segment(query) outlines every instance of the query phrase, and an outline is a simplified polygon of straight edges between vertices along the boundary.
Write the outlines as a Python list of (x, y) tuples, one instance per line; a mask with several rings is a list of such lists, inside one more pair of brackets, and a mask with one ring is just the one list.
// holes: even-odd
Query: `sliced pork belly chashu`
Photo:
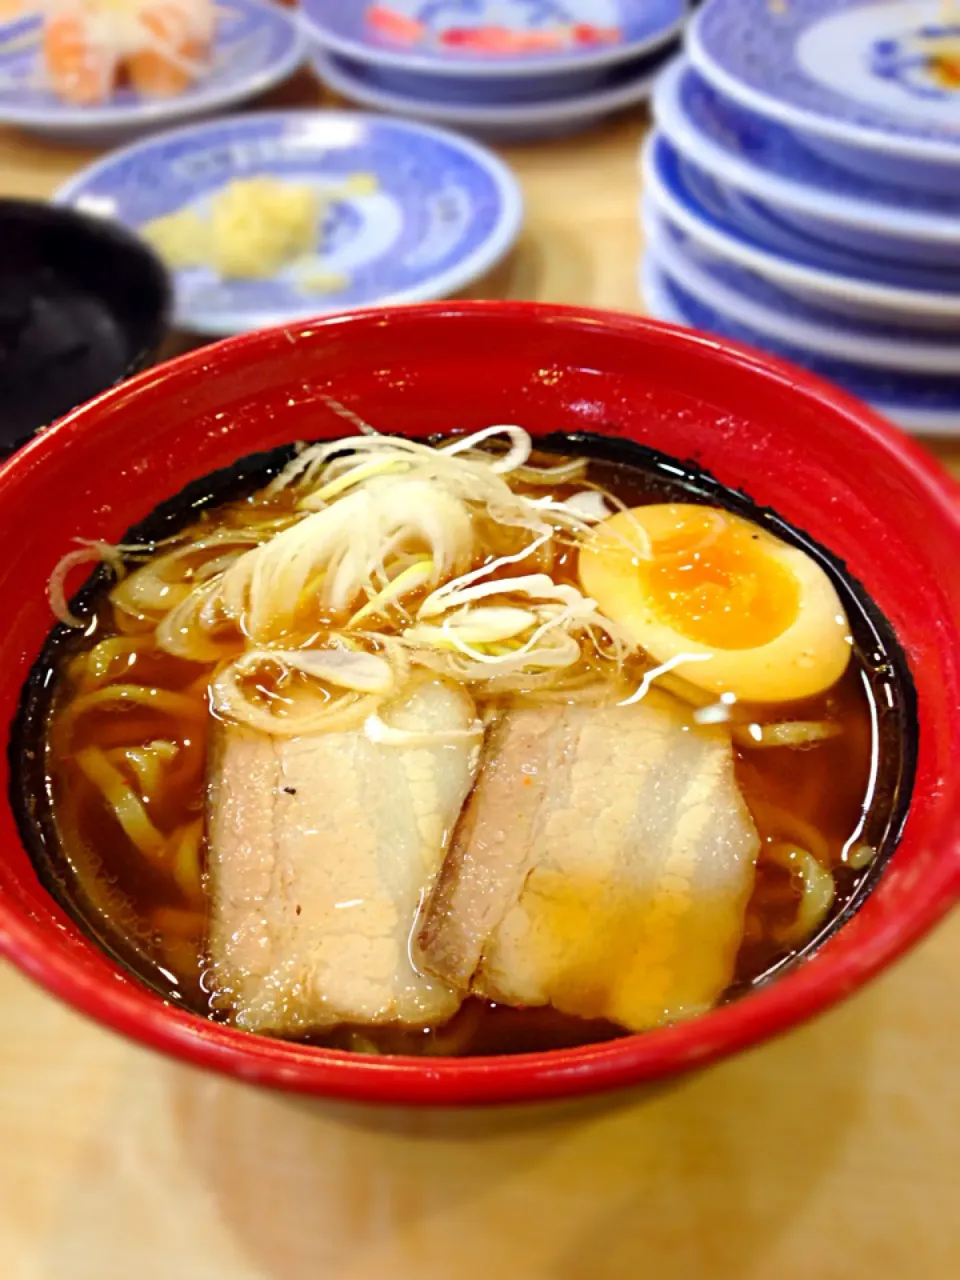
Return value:
[(710, 1008), (731, 980), (759, 846), (758, 835), (736, 782), (730, 737), (723, 729), (696, 726), (686, 708), (668, 696), (654, 692), (631, 707), (551, 706), (510, 710), (489, 731), (479, 778), (457, 829), (419, 939), (421, 964), (456, 988), (513, 1005), (545, 1005), (588, 1018), (605, 1018), (636, 1031)]
[(210, 952), (219, 997), (230, 1006), (234, 1023), (247, 1030), (291, 1035), (340, 1023), (430, 1025), (443, 1022), (457, 1010), (463, 996), (435, 976), (420, 974), (410, 961), (411, 937), (420, 907), (430, 893), (476, 770), (480, 738), (462, 735), (474, 722), (473, 700), (452, 686), (433, 680), (381, 713), (392, 727), (425, 734), (452, 734), (428, 745), (378, 745), (360, 731), (281, 738), (231, 724), (218, 725), (211, 754), (208, 805), (208, 841), (211, 899)]

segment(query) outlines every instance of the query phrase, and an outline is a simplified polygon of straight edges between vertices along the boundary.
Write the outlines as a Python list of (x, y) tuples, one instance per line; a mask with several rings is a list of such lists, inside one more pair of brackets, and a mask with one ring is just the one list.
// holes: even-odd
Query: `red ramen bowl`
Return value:
[(525, 304), (460, 303), (368, 312), (235, 338), (149, 371), (80, 408), (29, 445), (0, 471), (0, 527), (7, 552), (0, 566), (0, 594), (8, 617), (0, 641), (0, 714), (7, 725), (52, 622), (45, 589), (52, 569), (76, 536), (113, 541), (188, 483), (245, 455), (299, 440), (344, 435), (345, 425), (325, 397), (383, 428), (415, 436), (515, 421), (535, 434), (580, 430), (619, 435), (700, 464), (726, 484), (773, 508), (839, 556), (894, 626), (913, 670), (919, 709), (919, 754), (913, 796), (902, 841), (862, 907), (817, 953), (762, 989), (690, 1022), (589, 1047), (495, 1058), (423, 1059), (353, 1055), (248, 1035), (167, 1004), (97, 949), (40, 885), (7, 804), (0, 810), (0, 951), (49, 991), (102, 1023), (174, 1057), (251, 1082), (318, 1095), (400, 1104), (474, 1104), (583, 1094), (677, 1073), (770, 1037), (836, 1003), (907, 950), (952, 905), (960, 891), (960, 511), (954, 486), (918, 448), (850, 398), (802, 372), (717, 341), (638, 318)]

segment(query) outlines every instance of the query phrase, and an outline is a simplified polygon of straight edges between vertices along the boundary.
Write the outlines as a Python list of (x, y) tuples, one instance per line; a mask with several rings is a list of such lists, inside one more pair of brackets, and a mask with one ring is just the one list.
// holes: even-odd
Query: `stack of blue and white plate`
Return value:
[(369, 107), (504, 140), (550, 136), (579, 129), (648, 98), (656, 72), (673, 51), (688, 9), (687, 0), (371, 0), (300, 0), (301, 21), (316, 47), (314, 66), (319, 77), (343, 97)]
[(661, 76), (654, 93), (655, 132), (645, 148), (642, 219), (647, 237), (641, 289), (653, 315), (760, 346), (835, 380), (911, 431), (960, 433), (960, 7), (952, 0), (710, 0), (687, 28), (686, 55)]

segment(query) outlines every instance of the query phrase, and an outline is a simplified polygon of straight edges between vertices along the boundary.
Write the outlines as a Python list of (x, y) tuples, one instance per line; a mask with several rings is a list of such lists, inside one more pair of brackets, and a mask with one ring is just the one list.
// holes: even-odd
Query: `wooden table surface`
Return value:
[[(316, 1104), (262, 1093), (175, 1065), (127, 1044), (61, 1007), (10, 969), (0, 969), (4, 1045), (0, 1057), (0, 1280), (506, 1280), (955, 1280), (960, 1274), (960, 1024), (956, 991), (960, 957), (960, 914), (949, 920), (909, 958), (843, 1007), (775, 1043), (677, 1083), (595, 1101), (483, 1113), (419, 1113)], [(637, 114), (574, 140), (505, 152), (522, 180), (528, 204), (527, 230), (511, 261), (482, 286), (487, 294), (637, 310), (637, 147), (646, 121)], [(43, 197), (92, 156), (0, 132), (0, 194)], [(311, 83), (302, 77), (271, 100), (303, 104), (317, 99)], [(939, 450), (960, 472), (960, 449)]]

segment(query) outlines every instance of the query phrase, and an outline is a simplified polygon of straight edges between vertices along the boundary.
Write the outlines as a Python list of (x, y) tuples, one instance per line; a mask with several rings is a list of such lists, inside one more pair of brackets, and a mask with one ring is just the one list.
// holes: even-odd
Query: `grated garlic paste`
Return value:
[(284, 267), (303, 260), (305, 270), (302, 286), (310, 292), (336, 292), (350, 283), (344, 275), (322, 269), (318, 254), (323, 218), (329, 203), (340, 195), (370, 195), (377, 189), (375, 175), (358, 174), (347, 177), (341, 187), (325, 193), (306, 185), (263, 177), (235, 180), (213, 195), (206, 216), (194, 207), (187, 207), (143, 224), (139, 231), (173, 271), (206, 265), (225, 279), (261, 279), (271, 277)]

